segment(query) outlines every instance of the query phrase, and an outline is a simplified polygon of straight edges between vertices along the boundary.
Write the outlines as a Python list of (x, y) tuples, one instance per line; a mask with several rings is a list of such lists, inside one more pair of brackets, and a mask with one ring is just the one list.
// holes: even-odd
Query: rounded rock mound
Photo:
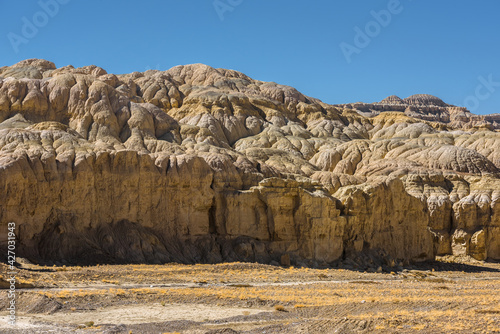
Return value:
[(34, 59), (29, 59), (23, 60), (11, 66), (15, 68), (30, 67), (35, 67), (44, 70), (51, 70), (56, 69), (56, 67), (54, 63), (43, 59), (39, 59), (33, 58)]
[(412, 105), (418, 105), (435, 106), (439, 106), (443, 107), (447, 106), (447, 104), (439, 98), (435, 96), (427, 94), (416, 94), (406, 98), (403, 100), (405, 104)]
[(404, 104), (404, 100), (399, 97), (395, 95), (392, 95), (384, 99), (379, 103), (381, 104)]

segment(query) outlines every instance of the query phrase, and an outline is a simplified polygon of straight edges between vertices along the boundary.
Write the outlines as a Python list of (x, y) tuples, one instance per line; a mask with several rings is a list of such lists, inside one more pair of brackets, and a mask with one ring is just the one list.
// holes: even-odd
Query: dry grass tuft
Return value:
[(352, 281), (348, 283), (361, 284), (381, 284), (381, 282), (372, 281), (366, 280), (360, 280), (356, 281)]
[(248, 284), (229, 284), (226, 286), (230, 287), (245, 288), (252, 287), (252, 285)]
[(284, 306), (280, 305), (275, 305), (274, 307), (275, 311), (282, 312), (286, 312), (286, 310)]
[(476, 313), (483, 314), (500, 314), (500, 310), (486, 309), (482, 310), (475, 310)]
[(438, 278), (427, 277), (423, 278), (419, 278), (416, 280), (420, 281), (432, 283), (454, 283), (453, 281), (446, 279), (442, 278)]

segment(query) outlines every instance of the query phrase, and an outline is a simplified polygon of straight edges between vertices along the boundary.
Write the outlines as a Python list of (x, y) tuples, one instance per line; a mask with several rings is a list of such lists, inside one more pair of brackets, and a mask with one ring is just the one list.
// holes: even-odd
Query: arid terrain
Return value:
[[(500, 265), (475, 261), (464, 263), (448, 263), (444, 258), (436, 262), (420, 264), (391, 272), (370, 273), (347, 269), (320, 269), (285, 267), (246, 263), (235, 263), (211, 265), (106, 265), (86, 267), (46, 267), (23, 263), (19, 276), (20, 282), (26, 287), (18, 290), (18, 324), (14, 329), (4, 322), (0, 323), (0, 333), (51, 333), (324, 333), (500, 333)], [(5, 310), (7, 301), (6, 292), (0, 292), (0, 310)]]
[[(0, 69), (0, 261), (9, 263), (7, 248), (17, 255), (17, 327), (0, 324), (2, 333), (80, 332), (85, 333), (390, 333), (494, 333), (500, 330), (500, 114), (476, 115), (463, 107), (449, 104), (434, 95), (418, 94), (403, 98), (392, 95), (378, 102), (330, 105), (288, 86), (256, 80), (240, 72), (198, 64), (176, 66), (166, 71), (152, 70), (115, 75), (95, 65), (76, 68), (70, 65), (61, 67), (43, 59), (29, 59)], [(2, 263), (0, 299), (0, 314), (7, 316), (8, 268)]]
[(87, 265), (102, 263), (190, 263), (251, 262), (276, 265), (284, 255), (293, 266), (328, 265), (362, 253), (383, 251), (396, 262), (433, 260), (437, 256), (470, 256), (478, 260), (500, 260), (500, 115), (474, 115), (465, 108), (448, 104), (433, 95), (417, 94), (403, 99), (393, 95), (379, 102), (332, 105), (304, 95), (292, 87), (253, 79), (240, 72), (198, 64), (177, 66), (166, 71), (153, 70), (114, 75), (95, 65), (76, 68), (70, 65), (58, 68), (48, 60), (30, 59), (0, 69), (0, 247), (6, 246), (8, 223), (16, 224), (17, 255), (36, 263)]

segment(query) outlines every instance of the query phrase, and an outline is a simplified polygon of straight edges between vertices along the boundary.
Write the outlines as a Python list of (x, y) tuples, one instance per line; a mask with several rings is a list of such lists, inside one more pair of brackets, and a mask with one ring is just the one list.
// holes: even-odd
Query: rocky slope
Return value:
[(344, 109), (353, 109), (363, 116), (372, 117), (386, 111), (399, 111), (410, 117), (423, 120), (444, 123), (448, 125), (452, 128), (467, 129), (476, 129), (486, 128), (492, 130), (500, 130), (500, 114), (480, 115), (474, 115), (465, 108), (447, 104), (437, 97), (426, 94), (417, 94), (403, 99), (394, 95), (390, 96), (379, 102), (373, 103), (358, 103), (337, 105), (337, 107)]
[(37, 261), (79, 263), (102, 262), (158, 262), (281, 261), (310, 265), (330, 263), (366, 252), (380, 252), (398, 260), (427, 260), (439, 255), (469, 255), (477, 259), (500, 260), (500, 133), (496, 122), (428, 96), (414, 96), (403, 100), (393, 96), (377, 104), (328, 105), (286, 86), (254, 80), (239, 72), (200, 65), (178, 66), (164, 72), (154, 70), (115, 76), (96, 66), (56, 68), (50, 61), (31, 59), (0, 69), (0, 217), (2, 248), (6, 246), (7, 222), (17, 223), (18, 255)]

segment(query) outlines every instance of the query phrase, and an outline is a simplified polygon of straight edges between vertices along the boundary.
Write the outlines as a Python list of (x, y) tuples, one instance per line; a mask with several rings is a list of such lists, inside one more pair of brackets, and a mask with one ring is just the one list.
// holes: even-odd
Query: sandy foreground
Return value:
[[(21, 288), (16, 289), (17, 322), (14, 327), (7, 323), (7, 290), (0, 290), (0, 333), (293, 333), (500, 333), (500, 264), (479, 262), (451, 263), (441, 261), (370, 273), (349, 269), (319, 269), (284, 267), (247, 263), (237, 263), (210, 265), (110, 265), (86, 267), (45, 267), (24, 262), (17, 276)], [(2, 264), (2, 272), (6, 273), (6, 267)]]

